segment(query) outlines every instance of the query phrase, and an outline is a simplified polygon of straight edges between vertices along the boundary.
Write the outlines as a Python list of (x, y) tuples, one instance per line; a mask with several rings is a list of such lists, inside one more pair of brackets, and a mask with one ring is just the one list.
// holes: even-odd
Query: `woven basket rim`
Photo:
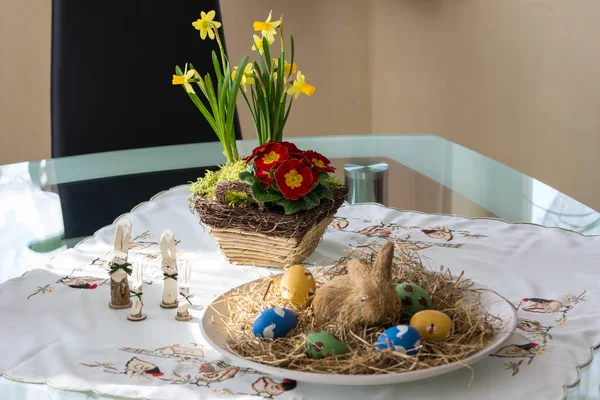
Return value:
[(261, 210), (255, 205), (242, 208), (235, 208), (221, 203), (213, 199), (206, 199), (198, 194), (194, 194), (192, 200), (194, 208), (202, 223), (211, 229), (229, 228), (245, 232), (259, 233), (269, 236), (288, 238), (302, 238), (309, 231), (312, 226), (329, 217), (334, 215), (342, 204), (348, 192), (346, 185), (333, 190), (334, 196), (333, 201), (323, 200), (320, 205), (308, 211), (304, 211), (291, 215), (286, 215), (282, 212), (271, 210)]

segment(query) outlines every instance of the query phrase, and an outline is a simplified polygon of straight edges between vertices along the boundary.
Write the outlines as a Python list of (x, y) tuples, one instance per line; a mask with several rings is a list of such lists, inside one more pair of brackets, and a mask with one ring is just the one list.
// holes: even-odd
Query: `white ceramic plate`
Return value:
[[(300, 381), (324, 384), (354, 386), (391, 384), (414, 381), (448, 373), (457, 370), (480, 360), (499, 349), (515, 330), (517, 322), (517, 315), (515, 309), (506, 301), (489, 291), (483, 291), (481, 301), (489, 313), (503, 320), (505, 325), (501, 332), (497, 334), (492, 343), (487, 347), (463, 360), (446, 365), (420, 370), (398, 373), (363, 375), (346, 375), (302, 372), (288, 369), (274, 367), (259, 363), (250, 361), (228, 350), (226, 344), (228, 336), (222, 325), (211, 322), (221, 320), (221, 315), (228, 315), (228, 306), (224, 298), (230, 293), (238, 290), (242, 292), (248, 290), (251, 284), (263, 279), (262, 278), (232, 289), (217, 298), (206, 309), (200, 325), (203, 335), (210, 345), (223, 355), (237, 364), (249, 367), (267, 374)], [(486, 288), (476, 284), (474, 288)]]

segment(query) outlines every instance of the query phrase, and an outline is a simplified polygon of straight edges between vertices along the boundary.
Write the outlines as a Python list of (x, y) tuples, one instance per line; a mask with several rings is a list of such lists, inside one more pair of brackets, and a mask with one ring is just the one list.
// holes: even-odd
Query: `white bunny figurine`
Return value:
[(188, 310), (188, 305), (192, 303), (189, 301), (190, 295), (191, 269), (191, 265), (189, 261), (184, 262), (184, 279), (182, 285), (181, 285), (179, 294), (180, 294), (176, 317), (175, 317), (177, 321), (188, 321), (192, 319), (192, 317)]
[(111, 293), (111, 299), (108, 306), (113, 309), (123, 309), (130, 308), (132, 304), (130, 297), (130, 293), (128, 277), (131, 273), (130, 264), (127, 262), (129, 246), (131, 235), (131, 222), (126, 219), (122, 219), (117, 225), (114, 240), (114, 246), (112, 254), (112, 259), (109, 263), (110, 271), (109, 269)]
[(143, 306), (143, 264), (139, 260), (135, 260), (133, 265), (132, 280), (132, 290), (131, 290), (133, 301), (133, 306), (131, 312), (127, 317), (128, 320), (133, 321), (139, 321), (143, 320), (147, 318), (146, 314), (142, 312)]
[(177, 294), (177, 275), (178, 270), (177, 267), (175, 241), (173, 233), (169, 230), (165, 230), (162, 235), (160, 244), (162, 257), (162, 266), (164, 285), (162, 299), (160, 305), (163, 308), (169, 309), (178, 307)]

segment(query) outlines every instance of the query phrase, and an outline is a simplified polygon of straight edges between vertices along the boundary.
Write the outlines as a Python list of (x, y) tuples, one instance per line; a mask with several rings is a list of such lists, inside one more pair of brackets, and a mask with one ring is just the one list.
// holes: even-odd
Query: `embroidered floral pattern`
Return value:
[(107, 283), (108, 279), (101, 278), (90, 276), (75, 276), (67, 275), (56, 282), (75, 289), (95, 289), (100, 286)]
[(561, 313), (561, 318), (555, 319), (557, 326), (545, 326), (539, 321), (527, 318), (519, 318), (517, 326), (517, 329), (523, 332), (522, 336), (526, 337), (530, 342), (522, 344), (512, 344), (503, 347), (491, 355), (495, 357), (515, 358), (519, 358), (519, 361), (510, 361), (504, 363), (505, 369), (512, 371), (512, 377), (520, 372), (520, 368), (526, 359), (529, 366), (535, 358), (542, 355), (548, 351), (548, 341), (553, 339), (550, 330), (558, 327), (562, 327), (566, 325), (568, 321), (566, 315), (581, 301), (585, 301), (586, 290), (578, 296), (570, 295), (565, 295), (566, 303), (558, 300), (552, 300), (540, 298), (524, 298), (521, 302), (520, 306), (522, 311), (530, 313), (546, 314), (555, 313)]
[(421, 231), (431, 238), (437, 239), (441, 239), (447, 241), (451, 241), (453, 238), (452, 230), (451, 230), (445, 226), (437, 226), (434, 228), (429, 228), (421, 229)]
[(585, 301), (586, 290), (577, 296), (573, 295), (566, 295), (565, 297), (567, 304), (565, 304), (558, 300), (551, 300), (540, 298), (526, 298), (522, 299), (523, 311), (535, 313), (540, 313), (544, 314), (549, 313), (555, 313), (559, 312), (562, 314), (560, 318), (555, 320), (558, 324), (558, 326), (564, 326), (568, 322), (567, 317), (567, 313), (573, 309), (573, 307), (581, 301)]
[(267, 398), (274, 398), (274, 397), (282, 394), (287, 391), (293, 390), (297, 384), (295, 380), (284, 379), (279, 382), (275, 381), (269, 377), (260, 378), (252, 384), (252, 387), (257, 394)]
[(48, 284), (42, 287), (42, 286), (37, 287), (37, 289), (33, 291), (33, 293), (28, 296), (27, 299), (30, 299), (31, 297), (36, 295), (40, 293), (43, 294), (50, 293), (54, 292), (54, 288), (50, 285), (52, 284)]
[(142, 378), (159, 377), (164, 375), (164, 373), (160, 371), (159, 367), (155, 364), (145, 360), (140, 359), (137, 357), (133, 357), (126, 363), (125, 368), (125, 373), (130, 377), (138, 378)]
[(216, 367), (211, 363), (205, 363), (200, 366), (197, 373), (194, 378), (188, 383), (198, 386), (202, 386), (209, 387), (213, 383), (223, 382), (236, 376), (239, 371), (239, 367), (234, 367), (222, 368)]
[(102, 368), (104, 372), (111, 373), (117, 373), (118, 371), (119, 370), (115, 367), (111, 361), (106, 361), (102, 362), (95, 362), (92, 364), (80, 363), (80, 366), (81, 365), (93, 368)]
[[(218, 384), (234, 378), (240, 374), (253, 374), (262, 375), (251, 384), (251, 388), (254, 393), (246, 393), (236, 392), (228, 388), (212, 389), (212, 393), (219, 393), (223, 395), (237, 395), (258, 396), (271, 399), (296, 388), (297, 382), (288, 379), (276, 380), (250, 368), (244, 368), (232, 365), (222, 360), (207, 360), (201, 347), (193, 342), (191, 347), (183, 347), (178, 344), (163, 347), (152, 350), (123, 347), (118, 350), (136, 354), (125, 363), (122, 371), (111, 361), (87, 363), (78, 363), (82, 366), (101, 369), (103, 372), (118, 375), (124, 375), (130, 378), (145, 379), (156, 379), (166, 384), (183, 385), (192, 385), (199, 387), (211, 388), (212, 385)], [(174, 369), (168, 377), (162, 372), (158, 364), (147, 359), (151, 357), (174, 360), (178, 363), (191, 364), (198, 372), (182, 372)]]
[(202, 347), (196, 347), (190, 348), (186, 347), (182, 347), (178, 344), (171, 345), (151, 350), (125, 347), (118, 349), (121, 351), (127, 352), (139, 355), (172, 359), (180, 363), (188, 362), (196, 365), (200, 365), (206, 361)]
[[(70, 274), (56, 281), (55, 283), (60, 283), (67, 287), (75, 289), (94, 289), (107, 283), (108, 278), (101, 278), (90, 276), (74, 276), (74, 272), (82, 271), (82, 267), (75, 267)], [(55, 289), (52, 282), (43, 286), (38, 287), (26, 298), (29, 299), (38, 294), (53, 293)]]
[(138, 251), (146, 249), (159, 243), (152, 241), (151, 242), (152, 236), (148, 230), (147, 230), (137, 236), (131, 239), (129, 249), (133, 251)]
[(360, 230), (356, 233), (367, 236), (371, 237), (372, 236), (383, 238), (389, 238), (392, 234), (399, 226), (396, 224), (390, 223), (386, 223), (388, 224), (382, 222), (380, 225), (376, 225), (367, 227)]
[[(328, 231), (342, 231), (355, 233), (361, 236), (351, 238), (359, 245), (367, 245), (371, 243), (363, 238), (370, 238), (390, 240), (394, 240), (396, 244), (409, 250), (419, 251), (432, 247), (454, 248), (457, 249), (462, 247), (464, 243), (451, 243), (455, 238), (454, 233), (459, 233), (463, 239), (478, 239), (487, 238), (487, 235), (477, 234), (462, 230), (454, 230), (445, 226), (436, 226), (432, 228), (424, 228), (416, 226), (405, 226), (394, 223), (381, 222), (376, 225), (370, 225), (351, 229), (347, 229), (352, 225), (349, 220), (356, 220), (360, 223), (372, 223), (376, 221), (352, 217), (336, 217), (328, 227)], [(411, 231), (415, 231), (417, 236), (422, 235), (435, 240), (431, 241), (411, 238)]]
[(335, 217), (337, 218), (334, 218), (330, 225), (330, 227), (334, 230), (342, 230), (346, 228), (349, 224), (349, 222), (347, 218), (339, 217)]

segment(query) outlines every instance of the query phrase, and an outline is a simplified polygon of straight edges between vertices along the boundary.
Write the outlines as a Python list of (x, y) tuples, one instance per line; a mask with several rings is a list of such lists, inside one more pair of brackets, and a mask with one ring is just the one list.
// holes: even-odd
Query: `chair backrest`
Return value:
[[(175, 2), (160, 0), (105, 0), (99, 1), (53, 0), (52, 13), (52, 71), (51, 76), (52, 136), (52, 156), (56, 157), (144, 147), (212, 141), (218, 139), (181, 87), (170, 84), (175, 65), (182, 65), (191, 61), (201, 74), (212, 71), (211, 50), (219, 51), (215, 40), (201, 40), (192, 23), (202, 11), (217, 10), (217, 20), (221, 20), (219, 4), (217, 0), (179, 0)], [(236, 116), (236, 131), (239, 137), (239, 124)]]
[[(192, 25), (202, 11), (216, 10), (216, 20), (222, 21), (218, 0), (104, 0), (98, 1), (52, 0), (52, 67), (51, 78), (52, 136), (52, 157), (58, 157), (145, 147), (215, 141), (217, 137), (181, 87), (171, 85), (175, 65), (183, 66), (190, 61), (203, 75), (213, 70), (211, 52), (219, 49), (215, 40), (202, 40)], [(194, 180), (205, 173), (206, 168), (191, 168), (60, 184), (56, 189), (60, 196), (66, 239), (89, 235), (159, 191)], [(241, 138), (237, 116), (235, 122), (237, 138)]]

